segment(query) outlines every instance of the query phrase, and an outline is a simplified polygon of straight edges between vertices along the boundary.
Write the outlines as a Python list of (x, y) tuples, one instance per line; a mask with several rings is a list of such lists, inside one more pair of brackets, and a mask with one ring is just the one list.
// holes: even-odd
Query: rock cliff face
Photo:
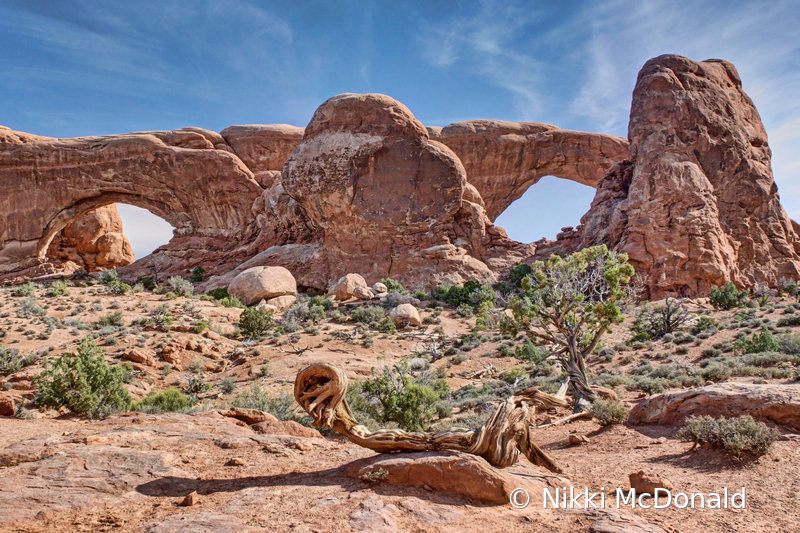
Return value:
[(698, 296), (707, 295), (711, 287), (730, 280), (742, 287), (761, 281), (773, 286), (783, 277), (797, 278), (800, 273), (799, 238), (780, 203), (771, 168), (771, 153), (760, 117), (751, 99), (744, 93), (739, 75), (733, 65), (720, 59), (697, 62), (679, 56), (667, 55), (648, 61), (640, 71), (634, 92), (629, 125), (630, 163), (614, 167), (601, 181), (590, 211), (583, 217), (581, 246), (604, 243), (628, 254), (638, 271), (646, 274), (651, 298), (670, 293)]
[(132, 263), (135, 259), (131, 244), (123, 233), (122, 221), (114, 204), (98, 208), (79, 217), (55, 236), (48, 249), (47, 256), (51, 262), (64, 263), (71, 262), (77, 267), (89, 272), (122, 267)]

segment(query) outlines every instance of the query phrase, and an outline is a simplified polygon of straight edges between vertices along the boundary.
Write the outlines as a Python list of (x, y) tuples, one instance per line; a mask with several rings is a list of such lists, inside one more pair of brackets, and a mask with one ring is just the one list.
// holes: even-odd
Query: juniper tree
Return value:
[(548, 354), (557, 358), (568, 374), (568, 387), (574, 398), (576, 411), (586, 410), (596, 396), (589, 386), (585, 366), (585, 359), (598, 345), (603, 335), (610, 330), (610, 326), (623, 321), (623, 307), (633, 299), (635, 291), (632, 281), (634, 272), (626, 254), (618, 254), (601, 245), (584, 249), (564, 258), (554, 255), (546, 262), (538, 261), (531, 265), (531, 272), (521, 281), (522, 293), (512, 298), (509, 304), (511, 315), (506, 314), (501, 317), (501, 330), (514, 336), (523, 331), (535, 344), (545, 347)]

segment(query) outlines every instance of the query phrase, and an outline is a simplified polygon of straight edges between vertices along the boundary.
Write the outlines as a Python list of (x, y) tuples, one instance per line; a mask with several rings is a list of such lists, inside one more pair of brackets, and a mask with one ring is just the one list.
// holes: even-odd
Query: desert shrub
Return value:
[(716, 420), (710, 416), (688, 417), (679, 435), (682, 440), (699, 444), (708, 444), (713, 447), (720, 448), (734, 456), (739, 457), (747, 453), (757, 456), (761, 456), (767, 453), (772, 445), (779, 437), (779, 431), (770, 428), (762, 422), (756, 422), (749, 414), (739, 417), (727, 419), (723, 416)]
[(364, 306), (360, 306), (353, 309), (350, 314), (350, 318), (357, 323), (363, 323), (375, 327), (386, 317), (386, 313), (383, 307), (373, 305), (368, 305)]
[(527, 376), (526, 372), (519, 368), (512, 368), (503, 372), (499, 375), (500, 379), (505, 382), (510, 384), (514, 384)]
[(169, 388), (155, 393), (151, 393), (146, 397), (133, 403), (131, 410), (157, 414), (164, 412), (182, 412), (187, 410), (193, 406), (196, 402), (196, 398), (188, 396), (178, 389), (174, 388)]
[(527, 338), (524, 343), (516, 347), (514, 351), (514, 357), (523, 361), (534, 362), (538, 362), (542, 359), (543, 355), (541, 351)]
[(215, 300), (220, 300), (229, 297), (229, 294), (226, 287), (218, 287), (207, 291), (206, 295), (210, 297)]
[(201, 393), (208, 390), (213, 386), (205, 381), (205, 377), (203, 373), (195, 373), (187, 378), (186, 390), (191, 396), (195, 397)]
[(34, 296), (37, 285), (32, 282), (28, 282), (15, 288), (12, 291), (13, 296), (20, 297), (27, 297)]
[(170, 310), (167, 304), (162, 304), (150, 311), (149, 316), (146, 320), (149, 320), (149, 323), (153, 324), (159, 327), (169, 326), (173, 323), (174, 319)]
[(385, 278), (380, 281), (387, 287), (387, 290), (389, 293), (394, 292), (401, 294), (408, 294), (408, 290), (399, 282), (391, 278)]
[(191, 275), (189, 279), (193, 282), (198, 283), (203, 281), (203, 276), (205, 272), (204, 267), (200, 266), (196, 266), (192, 271)]
[(97, 324), (102, 327), (113, 326), (122, 326), (123, 324), (122, 318), (123, 318), (121, 311), (114, 311), (114, 312), (101, 316)]
[(712, 358), (720, 356), (722, 353), (720, 349), (714, 348), (707, 348), (702, 350), (701, 354), (703, 358)]
[(190, 281), (185, 279), (180, 276), (173, 276), (168, 279), (167, 283), (172, 290), (172, 292), (179, 296), (190, 297), (194, 294), (194, 286)]
[(707, 381), (720, 382), (725, 381), (731, 377), (732, 371), (730, 367), (718, 361), (714, 361), (703, 368), (700, 373), (703, 379)]
[(236, 383), (232, 378), (228, 377), (224, 377), (219, 381), (218, 385), (222, 392), (227, 394), (233, 392), (236, 388)]
[(377, 324), (376, 329), (380, 332), (385, 334), (392, 335), (396, 333), (397, 329), (394, 323), (389, 317), (385, 317), (382, 321)]
[(779, 351), (783, 353), (790, 354), (800, 354), (800, 336), (793, 334), (788, 334), (784, 335), (779, 335), (776, 339), (779, 347)]
[(20, 356), (18, 350), (11, 348), (6, 348), (0, 345), (0, 374), (12, 374), (33, 363), (33, 356)]
[(608, 400), (601, 398), (597, 398), (592, 404), (591, 412), (593, 417), (603, 426), (605, 426), (624, 423), (627, 419), (630, 411), (618, 400)]
[(436, 297), (456, 308), (464, 305), (472, 307), (479, 307), (482, 302), (490, 302), (494, 305), (497, 295), (490, 285), (482, 285), (474, 281), (467, 281), (463, 286), (447, 285), (442, 285), (437, 288), (435, 292)]
[(47, 288), (45, 295), (53, 297), (64, 296), (68, 294), (67, 285), (66, 281), (60, 280), (56, 280)]
[(121, 367), (112, 367), (106, 363), (103, 350), (96, 345), (93, 340), (86, 338), (80, 344), (75, 355), (66, 351), (59, 358), (45, 361), (45, 370), (34, 378), (38, 391), (35, 402), (37, 406), (53, 408), (65, 407), (74, 412), (93, 418), (100, 418), (116, 412), (127, 410), (131, 404), (130, 396), (124, 387), (127, 371)]
[(464, 318), (469, 318), (473, 316), (474, 312), (472, 306), (465, 304), (461, 304), (456, 308), (455, 312), (459, 317)]
[(686, 323), (690, 316), (689, 312), (683, 308), (680, 302), (667, 296), (663, 306), (657, 306), (645, 305), (640, 308), (638, 312), (632, 328), (638, 334), (646, 334), (647, 338), (635, 339), (641, 341), (652, 339), (658, 339), (679, 329)]
[(712, 306), (717, 309), (726, 310), (745, 306), (748, 298), (748, 290), (739, 291), (732, 282), (727, 282), (723, 288), (712, 288), (709, 295), (709, 301)]
[(424, 372), (417, 377), (411, 374), (407, 365), (400, 364), (393, 367), (385, 367), (382, 375), (378, 376), (373, 373), (374, 377), (361, 383), (361, 387), (366, 400), (362, 408), (374, 419), (381, 422), (396, 422), (401, 428), (411, 431), (427, 430), (436, 412), (436, 404), (446, 398), (449, 388), (444, 380), (437, 377), (435, 373)]
[(717, 329), (719, 326), (718, 322), (712, 318), (707, 316), (701, 316), (697, 321), (691, 328), (690, 331), (693, 335), (697, 335), (703, 332), (711, 330)]
[(295, 322), (300, 325), (311, 323), (318, 323), (326, 318), (326, 309), (332, 306), (331, 302), (321, 297), (317, 296), (310, 298), (301, 296), (296, 303), (284, 311), (283, 322)]
[(761, 334), (757, 333), (752, 334), (752, 339), (743, 336), (736, 340), (734, 344), (734, 353), (744, 354), (765, 352), (770, 351), (779, 351), (779, 344), (769, 330), (765, 330)]
[(520, 287), (522, 279), (532, 272), (532, 267), (529, 265), (524, 263), (520, 263), (511, 268), (509, 275), (509, 283), (516, 287)]
[(800, 326), (800, 314), (794, 314), (779, 319), (777, 323), (778, 328), (779, 327), (796, 326)]
[(266, 389), (258, 383), (253, 383), (249, 390), (242, 391), (238, 394), (229, 402), (232, 407), (252, 409), (268, 412), (283, 421), (292, 420), (308, 425), (310, 418), (306, 415), (298, 415), (295, 410), (300, 408), (295, 402), (292, 395), (285, 393), (274, 396), (269, 394)]
[(251, 307), (243, 309), (238, 321), (238, 326), (242, 335), (246, 337), (256, 338), (266, 335), (275, 325), (272, 313), (260, 308)]
[(29, 296), (19, 303), (17, 312), (17, 316), (21, 318), (31, 318), (36, 316), (41, 317), (45, 316), (47, 313), (45, 309), (41, 307), (33, 296)]

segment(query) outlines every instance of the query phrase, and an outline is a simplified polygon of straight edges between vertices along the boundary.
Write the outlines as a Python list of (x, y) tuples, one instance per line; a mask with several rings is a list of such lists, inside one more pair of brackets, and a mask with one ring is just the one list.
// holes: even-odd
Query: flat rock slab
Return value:
[(699, 416), (703, 415), (733, 417), (749, 414), (758, 420), (768, 420), (796, 431), (800, 430), (800, 385), (724, 383), (682, 391), (668, 392), (651, 397), (633, 408), (628, 419), (629, 423), (635, 425), (646, 424), (681, 425), (686, 417), (692, 415)]
[(345, 473), (348, 477), (365, 479), (366, 475), (372, 473), (374, 478), (384, 475), (378, 482), (394, 484), (401, 484), (441, 491), (455, 493), (480, 501), (498, 504), (509, 504), (511, 492), (518, 488), (526, 489), (531, 497), (531, 504), (542, 503), (544, 488), (560, 488), (572, 486), (570, 481), (557, 476), (531, 465), (517, 465), (504, 469), (495, 468), (483, 459), (473, 455), (450, 452), (424, 452), (420, 453), (404, 453), (380, 455), (355, 461), (345, 466)]
[(589, 529), (589, 533), (667, 533), (667, 531), (660, 526), (646, 521), (634, 515), (614, 509), (599, 510), (585, 511), (589, 519), (594, 521)]
[(264, 528), (245, 526), (239, 518), (225, 514), (203, 512), (192, 514), (178, 514), (169, 516), (165, 519), (151, 525), (145, 529), (145, 533), (204, 533), (208, 532), (223, 533), (257, 533), (266, 532)]

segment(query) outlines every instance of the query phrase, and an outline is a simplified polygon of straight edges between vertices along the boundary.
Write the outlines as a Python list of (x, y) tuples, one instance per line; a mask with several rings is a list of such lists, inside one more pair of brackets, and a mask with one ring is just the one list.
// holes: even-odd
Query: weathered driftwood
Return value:
[(563, 473), (562, 468), (533, 442), (531, 433), (533, 416), (537, 408), (566, 407), (570, 405), (565, 399), (533, 389), (523, 390), (502, 403), (487, 423), (476, 429), (453, 428), (438, 433), (420, 432), (409, 432), (398, 429), (385, 429), (372, 432), (355, 420), (345, 398), (347, 387), (347, 378), (344, 372), (332, 364), (321, 363), (312, 365), (299, 372), (296, 379), (294, 393), (296, 400), (312, 417), (316, 426), (324, 426), (335, 430), (357, 444), (380, 453), (447, 450), (464, 452), (480, 456), (494, 466), (505, 467), (515, 464), (521, 452), (533, 463), (544, 467), (556, 473)]

